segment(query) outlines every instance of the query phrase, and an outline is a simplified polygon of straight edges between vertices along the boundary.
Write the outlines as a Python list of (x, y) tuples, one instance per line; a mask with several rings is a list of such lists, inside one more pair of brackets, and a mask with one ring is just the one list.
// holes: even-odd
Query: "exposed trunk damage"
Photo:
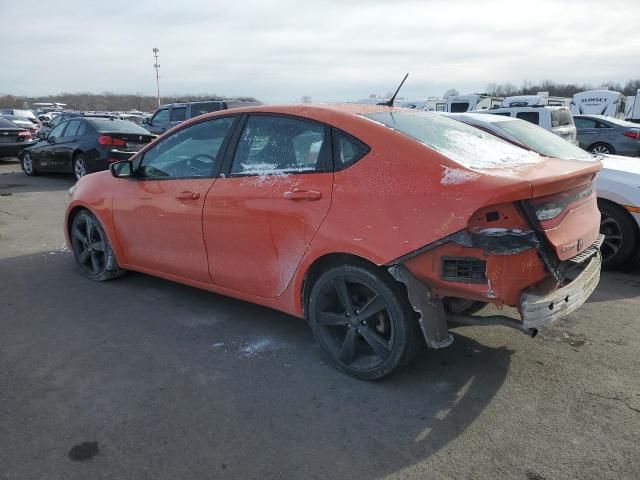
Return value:
[[(419, 316), (419, 323), (427, 344), (430, 348), (442, 348), (452, 344), (453, 338), (448, 331), (448, 322), (464, 325), (500, 325), (515, 329), (533, 338), (539, 329), (571, 313), (581, 306), (596, 288), (600, 278), (601, 258), (599, 249), (604, 237), (599, 236), (593, 244), (568, 261), (557, 261), (534, 230), (518, 230), (503, 228), (493, 228), (475, 231), (470, 234), (465, 230), (457, 232), (394, 261), (387, 265), (392, 276), (406, 286), (410, 303)], [(436, 296), (427, 284), (414, 276), (404, 264), (408, 260), (448, 243), (472, 249), (481, 249), (485, 256), (515, 255), (534, 248), (550, 275), (547, 279), (522, 291), (517, 307), (520, 313), (521, 321), (503, 315), (479, 316), (464, 313), (464, 308), (447, 311), (441, 296)], [(491, 273), (487, 272), (485, 296), (489, 299), (496, 298), (491, 285)], [(567, 281), (576, 270), (581, 273)], [(467, 304), (473, 302), (457, 299)]]

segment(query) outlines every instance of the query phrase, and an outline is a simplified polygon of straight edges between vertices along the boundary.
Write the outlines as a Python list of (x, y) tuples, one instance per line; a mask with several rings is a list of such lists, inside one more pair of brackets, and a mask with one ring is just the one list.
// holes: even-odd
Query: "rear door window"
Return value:
[(328, 146), (327, 139), (327, 130), (323, 125), (295, 118), (272, 116), (254, 115), (249, 117), (240, 137), (234, 156), (230, 174), (243, 175), (265, 175), (321, 171), (328, 170), (326, 163)]
[(518, 112), (516, 115), (517, 118), (527, 121), (534, 124), (539, 125), (539, 112)]
[(80, 126), (80, 120), (71, 120), (68, 124), (68, 125), (64, 133), (64, 137), (74, 137), (77, 135), (78, 129)]
[(179, 121), (184, 121), (186, 117), (186, 107), (176, 107), (171, 110), (170, 121), (173, 122)]
[(574, 119), (576, 127), (576, 128), (581, 129), (593, 128), (597, 128), (597, 124), (594, 120), (585, 118), (576, 118)]

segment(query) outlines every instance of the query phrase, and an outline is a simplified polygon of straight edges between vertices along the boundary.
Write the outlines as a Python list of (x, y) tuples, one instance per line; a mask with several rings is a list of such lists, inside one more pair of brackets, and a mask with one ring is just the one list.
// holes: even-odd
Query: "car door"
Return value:
[(151, 119), (146, 127), (149, 132), (155, 134), (162, 134), (168, 129), (170, 117), (170, 108), (160, 108), (154, 115)]
[(42, 171), (56, 170), (55, 153), (58, 141), (62, 136), (68, 122), (62, 122), (52, 129), (49, 133), (46, 139), (40, 142), (32, 149), (31, 153), (35, 168)]
[(78, 143), (77, 133), (82, 121), (81, 119), (73, 119), (67, 122), (67, 126), (61, 137), (57, 138), (53, 152), (52, 166), (57, 170), (72, 171), (71, 164), (71, 159), (76, 147)]
[(603, 140), (599, 138), (602, 131), (598, 127), (598, 122), (592, 119), (586, 118), (574, 118), (575, 125), (577, 130), (577, 136), (580, 148), (586, 149), (593, 144)]
[(333, 176), (328, 126), (297, 117), (258, 114), (244, 116), (244, 123), (237, 133), (225, 160), (225, 176), (218, 179), (205, 200), (203, 227), (211, 276), (214, 284), (237, 291), (270, 298), (281, 295), (291, 280), (307, 248), (327, 214), (331, 203)]
[(123, 249), (125, 263), (146, 269), (211, 284), (202, 229), (202, 211), (205, 198), (220, 168), (227, 138), (237, 117), (232, 116), (203, 121), (179, 130), (154, 145), (135, 163), (133, 178), (118, 180), (113, 196), (113, 217), (118, 239)]

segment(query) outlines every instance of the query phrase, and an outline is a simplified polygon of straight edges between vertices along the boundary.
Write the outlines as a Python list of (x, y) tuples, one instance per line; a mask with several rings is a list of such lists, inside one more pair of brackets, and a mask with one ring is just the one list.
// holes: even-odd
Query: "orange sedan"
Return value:
[[(379, 106), (341, 105), (262, 107), (228, 110), (198, 117), (167, 132), (129, 160), (112, 164), (109, 171), (84, 176), (72, 190), (65, 223), (66, 238), (84, 275), (94, 280), (104, 281), (134, 270), (267, 306), (307, 319), (319, 344), (340, 369), (361, 379), (377, 379), (406, 364), (423, 344), (439, 349), (452, 343), (448, 323), (508, 325), (533, 336), (539, 328), (569, 314), (585, 302), (598, 283), (600, 272), (599, 217), (592, 180), (602, 166), (597, 162), (557, 160), (526, 151), (462, 123), (430, 113)], [(521, 318), (472, 315), (485, 304), (516, 307)]]

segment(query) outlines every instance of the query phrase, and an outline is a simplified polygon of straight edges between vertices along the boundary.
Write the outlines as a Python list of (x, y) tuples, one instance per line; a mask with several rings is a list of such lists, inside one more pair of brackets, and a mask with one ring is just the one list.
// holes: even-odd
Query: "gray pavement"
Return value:
[(640, 269), (632, 267), (626, 272), (606, 272), (596, 292), (582, 309), (533, 339), (503, 327), (467, 327), (454, 329), (455, 343), (442, 351), (425, 351), (408, 369), (376, 384), (357, 381), (334, 370), (324, 358), (303, 321), (261, 307), (139, 274), (130, 274), (113, 282), (95, 283), (82, 278), (64, 245), (62, 220), (71, 176), (25, 177), (14, 162), (0, 162), (0, 479), (332, 479), (605, 479), (640, 479)]

